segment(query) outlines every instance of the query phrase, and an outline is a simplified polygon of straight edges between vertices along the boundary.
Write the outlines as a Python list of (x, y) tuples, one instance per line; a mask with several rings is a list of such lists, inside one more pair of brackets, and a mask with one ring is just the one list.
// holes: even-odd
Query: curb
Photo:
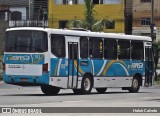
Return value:
[(155, 84), (152, 86), (159, 87), (160, 87), (160, 85), (159, 84)]

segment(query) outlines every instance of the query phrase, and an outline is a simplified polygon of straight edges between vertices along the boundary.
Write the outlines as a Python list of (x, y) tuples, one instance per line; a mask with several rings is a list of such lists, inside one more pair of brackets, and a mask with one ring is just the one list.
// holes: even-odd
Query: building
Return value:
[(29, 19), (32, 20), (47, 20), (48, 18), (47, 14), (48, 16), (48, 0), (29, 0)]
[(27, 20), (28, 14), (28, 5), (29, 7), (28, 2), (29, 4), (28, 0), (11, 1), (9, 1), (11, 0), (0, 0), (0, 51), (1, 49), (4, 50), (4, 44), (5, 32), (7, 28), (11, 26), (12, 27), (13, 25), (14, 27), (16, 23), (14, 22), (16, 21), (23, 20)]
[(1, 5), (5, 5), (8, 6), (9, 10), (8, 14), (9, 12), (9, 17), (7, 17), (7, 20), (27, 20), (28, 14), (29, 2), (28, 1), (30, 0), (23, 0), (15, 1), (5, 0), (1, 0), (0, 3)]
[(7, 15), (9, 11), (9, 10), (8, 6), (4, 5), (1, 5), (0, 3), (0, 53), (2, 49), (3, 51), (4, 47), (4, 40), (5, 34), (4, 34), (6, 29), (7, 29), (8, 26)]
[[(133, 21), (132, 34), (139, 35), (150, 36), (151, 31), (150, 27), (151, 23), (151, 0), (133, 0), (133, 10), (132, 8), (133, 16)], [(154, 35), (156, 36), (156, 40), (160, 40), (160, 0), (154, 0), (154, 25), (155, 23), (154, 32), (155, 34)]]
[[(79, 20), (83, 20), (84, 18), (84, 8), (85, 10), (84, 0), (49, 0), (49, 13), (48, 17), (49, 25), (50, 28), (66, 28), (67, 26), (68, 21), (75, 19)], [(96, 6), (95, 5), (96, 14), (95, 18), (98, 19), (108, 19), (113, 22), (109, 25), (106, 25), (105, 30), (103, 31), (107, 32), (124, 33), (125, 29), (124, 28), (125, 25), (124, 20), (124, 7), (125, 3), (124, 0), (93, 0), (93, 2)]]
[(48, 17), (47, 15), (48, 13), (48, 0), (18, 0), (14, 1), (8, 0), (0, 0), (0, 49), (4, 49), (4, 45), (5, 31), (8, 27), (28, 26), (48, 26), (48, 23), (46, 22), (44, 22), (44, 20), (46, 21)]
[(125, 20), (125, 34), (130, 34), (131, 36), (132, 32), (132, 0), (125, 0), (125, 8), (124, 12)]

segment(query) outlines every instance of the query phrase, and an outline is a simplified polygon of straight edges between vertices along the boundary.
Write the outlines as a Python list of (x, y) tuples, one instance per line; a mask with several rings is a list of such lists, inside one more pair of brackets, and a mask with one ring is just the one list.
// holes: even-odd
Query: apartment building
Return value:
[(3, 50), (4, 45), (4, 41), (5, 33), (4, 35), (6, 28), (7, 30), (8, 24), (7, 19), (7, 15), (9, 11), (9, 10), (8, 6), (4, 5), (1, 5), (0, 3), (0, 53), (2, 49)]
[[(68, 20), (69, 21), (75, 19), (79, 20), (83, 20), (84, 18), (84, 13), (85, 5), (84, 0), (48, 0), (49, 6), (49, 12), (48, 16), (49, 26), (51, 28), (66, 28)], [(94, 17), (97, 19), (108, 19), (112, 21), (111, 25), (106, 25), (104, 31), (107, 32), (124, 33), (125, 31), (125, 26), (124, 19), (125, 21), (124, 14), (124, 7), (125, 3), (124, 0), (93, 0), (93, 2), (95, 5), (96, 16)]]
[(132, 0), (125, 0), (125, 8), (124, 12), (125, 22), (125, 34), (130, 34), (131, 36), (132, 32), (132, 15), (133, 17), (132, 12)]
[[(133, 20), (132, 24), (133, 24), (132, 30), (132, 34), (139, 35), (150, 36), (151, 28), (150, 30), (151, 20), (151, 0), (133, 0), (133, 5), (132, 9), (133, 15)], [(154, 35), (156, 38), (156, 40), (160, 40), (160, 0), (154, 0)]]

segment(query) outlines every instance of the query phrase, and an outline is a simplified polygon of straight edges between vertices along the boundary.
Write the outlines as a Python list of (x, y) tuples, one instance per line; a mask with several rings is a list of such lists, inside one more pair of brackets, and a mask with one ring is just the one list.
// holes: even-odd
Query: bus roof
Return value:
[(115, 33), (111, 33), (97, 32), (83, 31), (75, 30), (59, 29), (48, 28), (34, 27), (19, 27), (15, 28), (10, 28), (5, 31), (21, 30), (31, 30), (44, 31), (56, 34), (60, 34), (74, 36), (80, 36), (95, 37), (108, 38), (115, 39), (119, 39), (134, 40), (148, 41), (152, 41), (151, 37), (144, 36), (130, 35), (121, 34)]

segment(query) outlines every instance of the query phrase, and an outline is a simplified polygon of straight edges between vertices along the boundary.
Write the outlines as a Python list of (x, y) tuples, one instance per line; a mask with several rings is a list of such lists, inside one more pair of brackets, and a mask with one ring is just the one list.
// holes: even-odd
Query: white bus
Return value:
[(126, 35), (110, 33), (93, 32), (83, 31), (68, 30), (56, 29), (45, 28), (29, 27), (22, 27), (20, 28), (11, 28), (6, 31), (5, 47), (3, 69), (4, 69), (3, 78), (5, 83), (13, 84), (17, 85), (26, 86), (36, 85), (40, 86), (42, 91), (44, 94), (53, 95), (57, 94), (62, 89), (72, 89), (75, 94), (88, 94), (91, 92), (92, 88), (96, 89), (98, 93), (104, 93), (108, 88), (119, 87), (130, 92), (138, 92), (140, 87), (141, 86), (146, 86), (152, 85), (154, 73), (153, 72), (154, 67), (153, 66), (152, 42), (150, 37), (138, 36)]

